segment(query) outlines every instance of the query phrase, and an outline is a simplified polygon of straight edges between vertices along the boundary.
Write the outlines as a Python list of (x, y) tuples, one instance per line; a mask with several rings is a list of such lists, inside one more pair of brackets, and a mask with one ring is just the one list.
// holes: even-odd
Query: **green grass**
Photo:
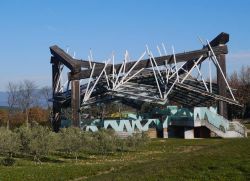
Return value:
[(115, 153), (109, 156), (91, 155), (82, 155), (81, 159), (76, 164), (73, 159), (57, 156), (50, 157), (45, 162), (40, 165), (35, 163), (28, 158), (18, 158), (15, 166), (9, 167), (0, 166), (0, 181), (11, 180), (20, 181), (37, 180), (41, 181), (46, 180), (106, 180), (116, 180), (187, 180), (250, 180), (250, 139), (202, 139), (194, 140), (172, 139), (156, 139), (146, 146), (135, 152)]

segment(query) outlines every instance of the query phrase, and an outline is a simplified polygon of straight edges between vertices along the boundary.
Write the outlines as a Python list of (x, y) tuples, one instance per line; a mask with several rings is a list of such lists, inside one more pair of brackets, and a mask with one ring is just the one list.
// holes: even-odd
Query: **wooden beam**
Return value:
[(56, 45), (50, 47), (51, 54), (59, 61), (63, 64), (73, 72), (78, 72), (82, 69), (81, 68), (74, 60), (70, 55), (65, 52), (60, 48)]
[[(227, 97), (227, 86), (222, 74), (217, 66), (217, 80), (218, 90), (218, 94), (224, 97)], [(218, 104), (218, 113), (223, 116), (223, 117), (228, 118), (227, 105), (227, 103), (222, 101), (219, 101)], [(226, 76), (226, 66), (225, 55), (223, 54), (219, 55), (218, 54), (217, 59), (219, 64), (222, 70), (224, 75)]]
[[(193, 60), (198, 58), (202, 55), (205, 58), (209, 57), (208, 52), (208, 48), (204, 48), (202, 49), (188, 52), (176, 54), (176, 62), (184, 62), (189, 60)], [(69, 76), (69, 80), (72, 80), (89, 78), (91, 71), (92, 70), (85, 70), (75, 73), (70, 73)], [(166, 59), (169, 63), (174, 63), (173, 55), (169, 55), (167, 56), (155, 57), (158, 66), (162, 66), (165, 65), (165, 64)], [(147, 68), (151, 67), (150, 60), (148, 59), (143, 59), (145, 60), (141, 60), (135, 67), (134, 70), (138, 70), (142, 68)], [(228, 50), (226, 45), (222, 46), (212, 47), (216, 55), (223, 54), (227, 54)], [(99, 75), (103, 68), (103, 66), (99, 66), (101, 67), (96, 68), (93, 74), (93, 78)], [(136, 61), (132, 62), (128, 62), (126, 65), (126, 72), (134, 65)], [(108, 65), (106, 69), (107, 74), (112, 74), (112, 65)], [(116, 70), (119, 70), (122, 64), (116, 64), (115, 67)]]
[[(59, 81), (60, 73), (60, 65), (61, 63), (54, 58), (51, 59), (52, 67), (52, 84), (53, 98), (54, 98), (56, 94), (56, 90), (57, 82)], [(58, 132), (61, 124), (61, 106), (59, 104), (54, 101), (53, 102), (53, 107), (52, 105), (53, 110), (52, 123), (53, 130), (56, 132)]]
[(210, 40), (210, 45), (213, 47), (221, 45), (225, 45), (229, 40), (229, 34), (228, 34), (224, 32), (221, 33), (211, 41)]
[(71, 100), (72, 116), (72, 126), (76, 127), (80, 127), (80, 111), (79, 113), (80, 109), (80, 81), (78, 80), (73, 80), (71, 83)]

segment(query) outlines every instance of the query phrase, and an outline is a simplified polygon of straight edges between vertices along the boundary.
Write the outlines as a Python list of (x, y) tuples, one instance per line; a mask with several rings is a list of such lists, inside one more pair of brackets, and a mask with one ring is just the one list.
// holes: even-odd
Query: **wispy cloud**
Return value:
[(54, 26), (48, 25), (46, 25), (46, 29), (49, 31), (53, 31), (53, 32), (57, 30)]
[(245, 60), (249, 60), (250, 63), (250, 50), (245, 50), (247, 51), (242, 51), (233, 53), (229, 53), (228, 56), (229, 59), (234, 59)]

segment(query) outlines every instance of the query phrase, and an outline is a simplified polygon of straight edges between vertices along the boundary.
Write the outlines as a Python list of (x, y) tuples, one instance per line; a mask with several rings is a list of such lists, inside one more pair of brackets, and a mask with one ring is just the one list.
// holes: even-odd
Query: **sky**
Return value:
[(230, 40), (228, 44), (229, 52), (227, 56), (227, 69), (228, 75), (234, 71), (239, 71), (242, 66), (250, 66), (250, 20), (250, 0), (238, 0), (191, 0), (187, 1), (179, 0), (65, 0), (0, 0), (0, 91), (5, 91), (7, 86), (8, 82), (19, 82), (23, 80), (30, 80), (35, 82), (39, 87), (51, 85), (51, 73), (50, 54), (49, 47), (53, 45), (57, 45), (66, 50), (68, 48), (71, 55), (75, 54), (75, 58), (87, 59), (91, 47), (95, 61), (103, 61), (110, 57), (112, 51), (114, 51), (118, 62), (122, 60), (127, 49), (132, 59), (136, 60), (145, 49), (147, 43), (151, 49), (155, 51), (156, 46), (164, 42), (169, 52), (174, 45), (176, 53), (191, 50), (200, 49), (202, 46), (198, 38), (199, 35), (203, 40), (210, 40), (222, 32), (226, 32), (230, 34)]

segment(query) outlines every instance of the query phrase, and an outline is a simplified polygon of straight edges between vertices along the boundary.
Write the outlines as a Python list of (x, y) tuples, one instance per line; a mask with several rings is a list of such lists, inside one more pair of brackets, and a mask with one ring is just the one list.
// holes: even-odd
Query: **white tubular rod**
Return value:
[(157, 49), (160, 56), (162, 56), (161, 50), (160, 49), (158, 45), (157, 44)]
[(112, 82), (114, 88), (114, 80), (115, 74), (114, 61), (114, 52), (112, 52), (112, 77), (113, 79)]
[(163, 98), (160, 88), (156, 74), (154, 68), (151, 58), (150, 57), (150, 61), (153, 71), (154, 75), (157, 85), (160, 95), (161, 98)]
[(133, 78), (143, 70), (145, 69), (143, 68), (142, 68), (134, 74), (126, 80), (122, 83), (124, 84)]
[(99, 76), (96, 80), (93, 86), (89, 92), (87, 96), (88, 96), (87, 99), (89, 99), (94, 89), (100, 78), (104, 72), (104, 71), (106, 68), (106, 67), (108, 64), (110, 60), (110, 58), (107, 62), (106, 60), (104, 67)]
[(209, 57), (209, 74), (210, 88), (210, 93), (212, 93), (212, 79), (211, 66), (211, 61), (212, 61)]
[(229, 84), (221, 68), (216, 56), (215, 55), (215, 54), (208, 40), (207, 39), (207, 43), (213, 55), (213, 59), (214, 59), (217, 65), (218, 66), (221, 73), (227, 85), (227, 86), (229, 89), (231, 95), (235, 102), (235, 98), (233, 94)]
[[(183, 66), (186, 64), (184, 63), (185, 64), (181, 65), (182, 66), (178, 68), (177, 72), (176, 71), (168, 78), (170, 79), (175, 76), (175, 74), (181, 69), (183, 69)], [(169, 70), (172, 72), (174, 72), (171, 70), (174, 70), (170, 68)], [(186, 72), (187, 72), (187, 71), (186, 70)]]
[(73, 56), (74, 59), (76, 55), (76, 54), (74, 51)]
[(167, 60), (165, 60), (165, 65), (166, 77), (167, 79), (168, 69), (167, 64)]
[(90, 63), (94, 60), (93, 59), (92, 51), (91, 48), (89, 54), (90, 52), (89, 61), (90, 68), (92, 68), (92, 63)]
[(128, 53), (128, 51), (126, 50), (124, 58), (124, 63), (123, 72), (125, 75), (126, 69), (126, 65)]
[(176, 73), (178, 82), (179, 82), (179, 77), (177, 67), (176, 59), (175, 55), (174, 46), (172, 46), (172, 48), (174, 60)]
[(164, 98), (167, 99), (167, 97), (173, 88), (177, 81), (177, 77), (174, 82), (166, 94)]
[(205, 88), (208, 93), (209, 91), (206, 84), (200, 71), (197, 65), (195, 65), (196, 68), (199, 74), (200, 75), (203, 82)]
[(93, 65), (89, 79), (86, 90), (85, 89), (84, 99), (82, 100), (86, 101), (87, 96), (89, 88), (90, 83), (92, 78), (95, 67), (95, 62)]
[(130, 69), (125, 75), (122, 79), (121, 81), (122, 83), (125, 79), (131, 72), (135, 67), (142, 59), (145, 55), (146, 53), (146, 51), (144, 51), (144, 52), (140, 57), (134, 64)]
[(158, 73), (160, 76), (163, 81), (163, 78), (158, 66), (155, 60), (153, 53), (150, 51), (150, 54), (155, 65), (157, 69)]
[(68, 84), (68, 79), (63, 85), (59, 91), (59, 92), (63, 92), (63, 90), (66, 84)]
[(198, 38), (203, 46), (205, 46), (205, 44), (203, 40), (202, 40), (200, 36), (198, 36)]
[(59, 71), (60, 69), (59, 75), (60, 73), (59, 78), (57, 82), (56, 88), (56, 92), (59, 92), (60, 91), (59, 86), (59, 85), (61, 81), (62, 75), (62, 71), (64, 67), (64, 66), (63, 64), (62, 67), (60, 67)]
[(166, 48), (164, 44), (165, 43), (162, 43), (163, 51), (164, 49), (165, 56), (167, 56), (167, 53)]
[(124, 64), (124, 61), (121, 66), (117, 75), (116, 80), (114, 84), (113, 89), (114, 90), (117, 84), (119, 77), (120, 74), (123, 68)]
[(167, 69), (166, 80), (167, 78), (167, 84), (169, 80), (170, 69)]
[(190, 74), (195, 66), (199, 63), (203, 56), (204, 55), (200, 56), (201, 57), (197, 60), (198, 61), (194, 63), (194, 64), (187, 74), (183, 79), (181, 82), (182, 84), (185, 80)]
[(163, 82), (163, 78), (161, 74), (157, 64), (154, 58), (153, 54), (149, 49), (147, 44), (146, 46), (147, 52), (150, 60), (152, 61), (153, 60), (152, 64), (153, 62), (155, 63), (151, 65), (154, 66), (152, 67), (156, 66), (158, 73), (160, 76)]
[(109, 89), (110, 87), (109, 80), (105, 69), (104, 71), (105, 76), (107, 83)]

